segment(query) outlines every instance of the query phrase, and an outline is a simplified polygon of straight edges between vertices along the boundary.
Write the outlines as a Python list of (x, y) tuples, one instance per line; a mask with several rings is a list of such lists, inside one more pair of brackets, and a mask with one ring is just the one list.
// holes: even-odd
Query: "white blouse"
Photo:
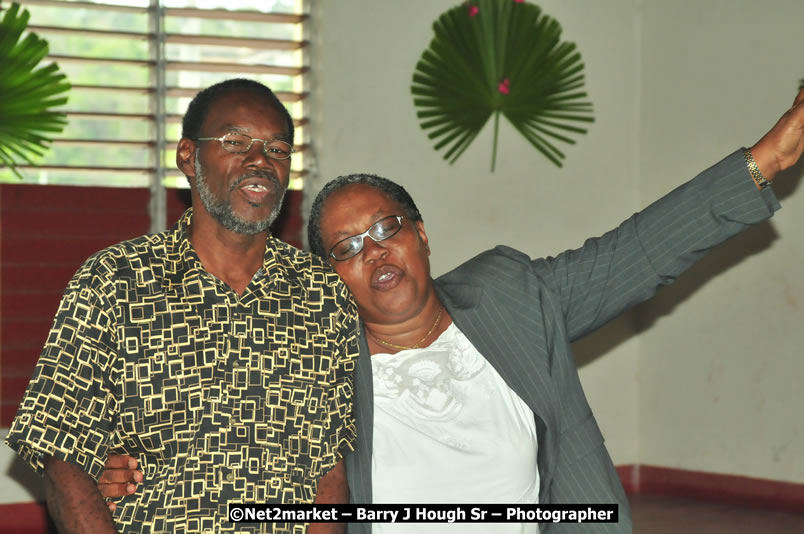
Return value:
[[(373, 499), (375, 503), (409, 504), (430, 503), (517, 503), (538, 504), (539, 478), (537, 463), (537, 437), (533, 413), (453, 323), (435, 342), (425, 348), (404, 350), (395, 354), (374, 354), (372, 358), (374, 395), (374, 424), (372, 465)], [(491, 532), (509, 534), (531, 534), (539, 532), (537, 524), (443, 523), (375, 523), (372, 527), (373, 533), (456, 532)]]

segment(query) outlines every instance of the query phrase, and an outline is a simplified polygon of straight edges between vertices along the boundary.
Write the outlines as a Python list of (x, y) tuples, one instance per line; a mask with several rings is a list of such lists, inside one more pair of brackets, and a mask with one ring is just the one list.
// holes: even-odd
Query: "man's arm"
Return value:
[(315, 503), (318, 504), (348, 504), (349, 500), (349, 492), (347, 482), (345, 467), (345, 462), (342, 457), (330, 471), (323, 476), (319, 482)]
[(58, 459), (48, 458), (45, 462), (44, 482), (45, 492), (49, 512), (61, 534), (80, 533), (109, 534), (116, 532), (113, 520), (107, 507), (93, 480), (78, 466)]
[[(345, 462), (342, 457), (331, 470), (323, 476), (319, 482), (315, 502), (316, 505), (336, 504), (347, 504), (349, 501), (349, 494), (345, 469)], [(340, 534), (345, 533), (346, 523), (310, 523), (308, 530), (308, 534)]]
[[(110, 455), (106, 462), (104, 469), (98, 481), (97, 487), (103, 497), (121, 497), (134, 492), (138, 483), (142, 481), (142, 473), (137, 470), (137, 459), (126, 455)], [(315, 501), (315, 505), (338, 504), (346, 504), (350, 501), (345, 468), (345, 461), (342, 457), (331, 470), (323, 476), (319, 482)], [(308, 530), (308, 534), (340, 534), (345, 532), (345, 523), (311, 523)], [(54, 474), (54, 478), (71, 476), (71, 472)], [(110, 510), (114, 511), (116, 507), (111, 501), (108, 505)], [(83, 475), (82, 471), (78, 470), (79, 474)]]

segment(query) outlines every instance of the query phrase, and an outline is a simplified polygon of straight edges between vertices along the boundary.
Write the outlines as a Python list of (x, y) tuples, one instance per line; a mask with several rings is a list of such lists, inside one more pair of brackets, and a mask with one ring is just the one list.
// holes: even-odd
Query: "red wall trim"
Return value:
[(624, 465), (616, 466), (616, 469), (622, 484), (627, 495), (633, 495), (638, 494), (639, 484), (639, 466), (635, 464)]
[(616, 468), (628, 495), (636, 494), (683, 497), (741, 505), (798, 512), (804, 511), (804, 484), (732, 475), (678, 469), (647, 465), (623, 465)]

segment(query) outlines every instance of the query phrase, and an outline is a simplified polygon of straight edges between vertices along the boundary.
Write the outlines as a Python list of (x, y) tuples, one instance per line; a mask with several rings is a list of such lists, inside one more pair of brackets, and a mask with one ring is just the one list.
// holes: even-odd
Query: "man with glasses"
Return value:
[[(116, 244), (90, 257), (69, 283), (32, 379), (6, 441), (44, 477), (49, 510), (61, 532), (306, 532), (306, 524), (233, 524), (226, 519), (228, 502), (294, 503), (337, 502), (346, 499), (342, 454), (353, 446), (355, 430), (351, 414), (351, 377), (357, 350), (357, 309), (344, 284), (320, 258), (292, 247), (270, 236), (269, 227), (279, 212), (288, 183), (293, 142), (293, 123), (287, 111), (267, 86), (237, 78), (204, 89), (189, 104), (177, 150), (177, 165), (189, 179), (193, 204), (172, 230)], [(137, 492), (120, 500), (112, 516), (95, 484), (108, 453), (126, 453), (138, 459), (145, 479)], [(309, 530), (334, 528), (341, 526), (319, 524)]]

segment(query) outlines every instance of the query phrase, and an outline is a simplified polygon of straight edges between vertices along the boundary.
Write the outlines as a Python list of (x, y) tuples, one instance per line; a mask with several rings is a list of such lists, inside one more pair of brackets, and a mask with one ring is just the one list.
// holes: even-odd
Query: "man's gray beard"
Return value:
[(248, 235), (254, 235), (268, 230), (280, 212), (284, 198), (286, 189), (275, 204), (267, 218), (255, 221), (249, 221), (241, 218), (235, 213), (229, 200), (216, 198), (209, 188), (199, 160), (199, 150), (196, 149), (194, 166), (196, 183), (200, 198), (205, 209), (215, 220), (225, 228), (233, 232)]

